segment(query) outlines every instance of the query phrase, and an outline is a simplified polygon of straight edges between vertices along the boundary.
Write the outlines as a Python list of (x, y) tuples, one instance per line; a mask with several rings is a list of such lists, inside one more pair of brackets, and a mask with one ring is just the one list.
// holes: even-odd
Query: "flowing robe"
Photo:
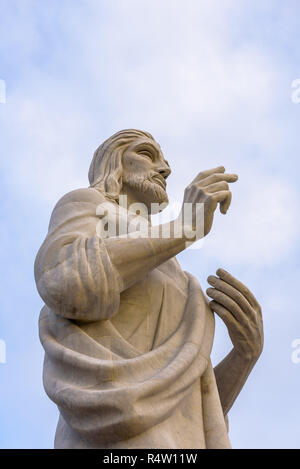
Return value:
[(58, 407), (60, 415), (55, 438), (55, 448), (231, 448), (210, 357), (214, 333), (214, 318), (199, 284), (193, 276), (181, 270), (175, 257), (152, 270), (131, 287), (121, 292), (119, 273), (110, 258), (103, 239), (95, 233), (99, 218), (96, 214), (97, 206), (104, 201), (103, 195), (95, 188), (75, 190), (64, 196), (55, 207), (51, 217), (48, 234), (37, 255), (35, 266), (35, 276), (38, 290), (45, 304), (41, 312), (39, 322), (40, 338), (45, 351), (43, 380), (46, 393)]

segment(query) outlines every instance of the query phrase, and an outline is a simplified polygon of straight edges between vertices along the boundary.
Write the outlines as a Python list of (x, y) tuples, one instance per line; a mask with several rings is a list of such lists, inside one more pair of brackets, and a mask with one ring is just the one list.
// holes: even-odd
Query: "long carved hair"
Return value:
[(122, 157), (124, 152), (132, 142), (138, 138), (145, 137), (154, 140), (153, 136), (149, 133), (144, 131), (133, 129), (127, 129), (117, 132), (101, 144), (94, 153), (92, 161), (90, 166), (88, 175), (90, 184), (90, 187), (94, 187), (104, 193), (107, 198), (117, 201), (122, 187)]

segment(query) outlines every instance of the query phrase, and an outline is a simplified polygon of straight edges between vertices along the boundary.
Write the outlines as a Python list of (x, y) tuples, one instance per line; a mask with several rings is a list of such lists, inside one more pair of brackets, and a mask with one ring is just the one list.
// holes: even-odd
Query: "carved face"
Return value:
[(124, 153), (122, 161), (123, 171), (122, 179), (123, 185), (123, 193), (127, 194), (132, 199), (144, 203), (150, 212), (152, 203), (168, 203), (168, 197), (166, 191), (166, 180), (171, 171), (168, 163), (164, 158), (160, 146), (153, 140), (146, 138), (138, 138), (130, 145)]

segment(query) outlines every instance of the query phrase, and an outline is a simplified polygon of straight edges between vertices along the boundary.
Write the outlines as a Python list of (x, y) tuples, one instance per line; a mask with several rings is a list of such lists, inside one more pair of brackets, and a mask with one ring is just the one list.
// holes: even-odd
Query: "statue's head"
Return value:
[(143, 131), (132, 129), (117, 132), (98, 147), (94, 154), (89, 171), (89, 179), (91, 187), (96, 187), (104, 193), (109, 199), (117, 201), (120, 194), (126, 194), (136, 200), (145, 204), (150, 211), (151, 203), (168, 203), (168, 197), (166, 191), (166, 179), (169, 175), (171, 171), (168, 163), (164, 158), (160, 146), (149, 133)]

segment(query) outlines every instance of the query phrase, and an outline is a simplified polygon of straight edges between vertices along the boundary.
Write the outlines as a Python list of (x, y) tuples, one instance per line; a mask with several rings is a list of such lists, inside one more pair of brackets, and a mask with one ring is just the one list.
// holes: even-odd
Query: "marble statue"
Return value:
[[(167, 204), (166, 180), (171, 171), (159, 145), (149, 133), (132, 129), (118, 132), (108, 139), (95, 151), (89, 171), (89, 187), (75, 190), (62, 197), (56, 205), (51, 216), (48, 233), (37, 255), (35, 263), (35, 278), (38, 291), (45, 304), (40, 313), (39, 328), (41, 342), (45, 351), (43, 380), (46, 393), (59, 409), (59, 418), (55, 438), (55, 448), (180, 448), (230, 448), (227, 415), (264, 347), (261, 309), (256, 299), (247, 287), (222, 268), (208, 278), (207, 294), (212, 300), (208, 301), (196, 278), (182, 270), (175, 256), (189, 245), (211, 231), (216, 208), (225, 215), (231, 203), (229, 184), (237, 181), (237, 175), (225, 173), (223, 166), (200, 172), (185, 190), (181, 212), (176, 220), (157, 226), (154, 234), (150, 215), (159, 211)], [(214, 335), (214, 312), (225, 322), (232, 344), (232, 351), (213, 369), (210, 357)], [(190, 208), (189, 217), (183, 217), (185, 205)]]

